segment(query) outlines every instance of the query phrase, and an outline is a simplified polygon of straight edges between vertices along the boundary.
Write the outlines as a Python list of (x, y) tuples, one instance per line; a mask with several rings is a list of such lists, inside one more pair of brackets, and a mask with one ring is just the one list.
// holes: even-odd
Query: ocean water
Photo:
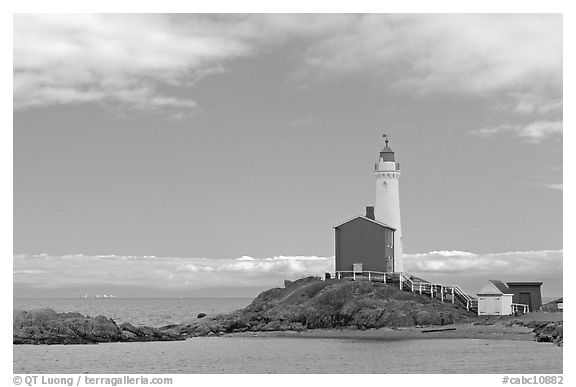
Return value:
[(470, 339), (394, 340), (388, 341), (368, 340), (254, 337), (199, 337), (180, 342), (136, 343), (110, 343), (94, 345), (14, 346), (14, 373), (133, 373), (137, 374), (156, 373), (182, 374), (203, 373), (431, 373), (519, 374), (562, 373), (562, 349), (554, 345), (527, 341)]
[[(199, 337), (180, 342), (124, 343), (107, 343), (95, 345), (19, 345), (13, 346), (13, 373), (129, 373), (136, 374), (159, 373), (175, 374), (210, 373), (444, 373), (562, 373), (562, 348), (554, 345), (529, 341), (472, 339), (386, 340), (283, 337), (283, 338), (226, 336), (222, 337)], [(14, 309), (52, 308), (58, 311), (76, 311), (91, 315), (101, 314), (113, 318), (118, 322), (127, 321), (155, 326), (186, 321), (200, 313), (224, 313), (246, 306), (250, 299), (14, 299)]]
[(156, 327), (164, 325), (186, 322), (195, 317), (200, 313), (215, 314), (228, 312), (245, 307), (252, 301), (247, 298), (220, 298), (216, 299), (206, 298), (191, 299), (183, 298), (158, 299), (160, 298), (136, 299), (108, 298), (76, 298), (62, 299), (48, 298), (44, 299), (39, 298), (35, 299), (13, 299), (13, 309), (28, 310), (42, 308), (51, 308), (58, 312), (77, 312), (94, 317), (98, 315), (103, 315), (112, 319), (119, 324), (125, 322), (129, 322), (135, 325), (147, 325)]

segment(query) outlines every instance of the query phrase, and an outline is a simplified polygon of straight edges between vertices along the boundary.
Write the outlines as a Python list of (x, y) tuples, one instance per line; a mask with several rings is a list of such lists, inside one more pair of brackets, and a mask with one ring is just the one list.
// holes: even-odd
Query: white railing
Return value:
[(520, 313), (525, 314), (529, 312), (529, 305), (524, 304), (512, 303), (511, 308), (512, 315), (513, 314)]
[(474, 299), (466, 293), (459, 287), (455, 285), (453, 285), (453, 292), (462, 299), (462, 301), (466, 303), (466, 306), (467, 310), (471, 310), (469, 309), (473, 306), (474, 300)]
[(459, 286), (455, 285), (450, 286), (425, 282), (414, 282), (409, 275), (403, 272), (389, 272), (367, 271), (336, 271), (333, 278), (338, 279), (351, 279), (355, 280), (364, 279), (371, 281), (387, 283), (394, 283), (398, 282), (400, 289), (422, 294), (429, 294), (433, 298), (437, 295), (443, 301), (445, 301), (445, 296), (449, 295), (450, 302), (455, 303), (455, 299), (458, 298), (466, 305), (467, 311), (477, 306), (475, 299), (462, 290)]
[(386, 278), (388, 274), (393, 274), (389, 273), (374, 271), (360, 271), (362, 272), (354, 271), (337, 271), (334, 275), (334, 279), (340, 279), (351, 278), (353, 279), (366, 278), (370, 280), (383, 280), (384, 283), (388, 279)]

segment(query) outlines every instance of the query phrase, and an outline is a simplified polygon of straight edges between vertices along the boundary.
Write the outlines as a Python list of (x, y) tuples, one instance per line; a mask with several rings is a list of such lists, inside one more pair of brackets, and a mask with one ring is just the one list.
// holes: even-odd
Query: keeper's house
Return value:
[(336, 271), (362, 272), (363, 271), (392, 272), (396, 271), (394, 265), (394, 237), (395, 229), (374, 219), (374, 207), (366, 207), (366, 216), (358, 216), (335, 227), (335, 261)]
[(514, 312), (512, 306), (513, 300), (513, 291), (505, 284), (501, 281), (497, 280), (490, 280), (486, 285), (477, 292), (478, 298), (478, 315), (510, 315)]

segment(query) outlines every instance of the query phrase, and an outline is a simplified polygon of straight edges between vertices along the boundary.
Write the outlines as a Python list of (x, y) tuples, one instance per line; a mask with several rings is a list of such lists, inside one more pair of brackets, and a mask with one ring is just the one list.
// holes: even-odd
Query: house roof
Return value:
[(502, 295), (507, 294), (509, 295), (514, 293), (500, 280), (489, 280), (488, 284), (487, 284), (479, 291), (478, 291), (477, 295)]
[(499, 280), (491, 280), (488, 282), (490, 282), (504, 294), (513, 294), (513, 293), (506, 284)]
[(395, 228), (378, 221), (373, 219), (368, 218), (364, 216), (356, 216), (336, 226), (333, 227), (336, 228), (337, 228), (343, 225), (359, 218), (369, 221), (383, 227), (396, 231), (396, 229)]
[(505, 283), (510, 287), (511, 286), (540, 286), (544, 283), (543, 282), (533, 281), (523, 281), (521, 282), (509, 282)]

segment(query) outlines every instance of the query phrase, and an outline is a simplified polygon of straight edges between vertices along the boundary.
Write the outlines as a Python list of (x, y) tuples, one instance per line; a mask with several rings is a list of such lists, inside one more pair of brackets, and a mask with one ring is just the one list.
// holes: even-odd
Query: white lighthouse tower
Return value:
[(388, 145), (389, 141), (387, 135), (382, 135), (385, 139), (385, 146), (380, 153), (378, 162), (375, 165), (376, 187), (376, 195), (374, 212), (375, 220), (383, 223), (395, 229), (394, 238), (394, 272), (404, 272), (402, 245), (402, 239), (400, 210), (399, 191), (399, 182), (400, 170), (399, 163), (396, 162), (394, 153)]

